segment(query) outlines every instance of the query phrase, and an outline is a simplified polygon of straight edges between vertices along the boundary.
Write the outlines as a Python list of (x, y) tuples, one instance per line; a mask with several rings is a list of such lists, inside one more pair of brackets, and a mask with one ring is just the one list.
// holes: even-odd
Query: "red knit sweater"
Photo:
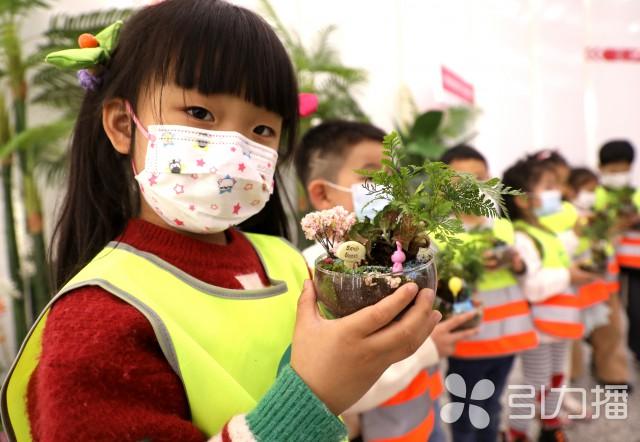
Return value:
[[(91, 286), (73, 291), (56, 303), (51, 310), (44, 330), (41, 357), (28, 388), (28, 410), (35, 441), (140, 441), (145, 439), (155, 441), (202, 441), (206, 438), (190, 421), (188, 402), (182, 383), (165, 359), (150, 324), (140, 312), (99, 287)], [(233, 229), (228, 231), (228, 244), (223, 246), (204, 243), (140, 220), (131, 220), (120, 240), (157, 256), (204, 282), (226, 288), (242, 289), (243, 285), (236, 276), (252, 274), (266, 285), (267, 277), (257, 254), (245, 237)], [(126, 435), (121, 434), (124, 427), (128, 430)]]

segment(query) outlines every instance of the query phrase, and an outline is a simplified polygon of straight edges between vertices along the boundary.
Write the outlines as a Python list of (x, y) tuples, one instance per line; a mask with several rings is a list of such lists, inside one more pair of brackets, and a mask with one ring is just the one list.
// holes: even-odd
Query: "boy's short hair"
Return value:
[(573, 168), (570, 173), (568, 181), (569, 186), (577, 193), (581, 187), (588, 183), (592, 181), (599, 182), (598, 177), (595, 172), (587, 168), (581, 167), (577, 168)]
[(627, 140), (622, 139), (618, 140), (611, 140), (602, 145), (599, 152), (599, 157), (600, 165), (604, 166), (612, 163), (621, 162), (633, 163), (635, 155), (635, 150), (633, 145)]
[(488, 168), (488, 164), (486, 159), (478, 150), (471, 146), (466, 144), (461, 144), (448, 149), (441, 157), (440, 161), (446, 164), (450, 164), (457, 160), (477, 160), (483, 162)]
[(382, 143), (385, 133), (382, 129), (367, 123), (342, 120), (331, 120), (322, 123), (308, 130), (300, 142), (294, 154), (294, 162), (299, 178), (305, 186), (312, 180), (320, 177), (329, 180), (335, 179), (336, 174), (340, 169), (340, 163), (346, 156), (349, 150), (355, 145), (363, 141), (369, 140)]

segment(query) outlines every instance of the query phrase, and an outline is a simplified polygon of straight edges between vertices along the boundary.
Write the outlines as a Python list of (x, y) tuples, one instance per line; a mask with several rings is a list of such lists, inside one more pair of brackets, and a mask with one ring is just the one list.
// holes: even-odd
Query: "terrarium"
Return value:
[(478, 326), (482, 317), (482, 306), (472, 298), (478, 282), (485, 272), (485, 261), (492, 252), (492, 242), (481, 237), (475, 240), (458, 244), (445, 245), (436, 258), (439, 271), (439, 282), (437, 288), (434, 307), (442, 313), (444, 319), (454, 315), (472, 311), (476, 313), (472, 319), (460, 325), (457, 329), (466, 329)]
[(330, 210), (310, 213), (302, 219), (302, 229), (308, 239), (315, 240), (324, 247), (326, 254), (316, 260), (314, 279), (319, 306), (325, 317), (334, 318), (346, 316), (383, 299), (405, 283), (414, 282), (421, 288), (437, 289), (436, 256), (438, 252), (434, 240), (441, 244), (456, 243), (455, 235), (463, 231), (462, 222), (457, 218), (464, 213), (488, 217), (497, 217), (503, 202), (502, 195), (517, 192), (504, 186), (498, 179), (479, 181), (469, 174), (456, 172), (443, 163), (428, 161), (421, 165), (403, 165), (404, 149), (398, 134), (392, 133), (384, 138), (382, 169), (357, 171), (363, 176), (371, 201), (378, 209), (371, 218), (356, 219), (355, 215), (340, 207)]

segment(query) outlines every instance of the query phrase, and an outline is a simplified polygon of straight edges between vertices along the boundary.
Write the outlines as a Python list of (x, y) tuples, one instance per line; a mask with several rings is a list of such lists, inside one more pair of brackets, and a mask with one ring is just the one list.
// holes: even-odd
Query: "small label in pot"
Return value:
[(366, 251), (365, 247), (361, 244), (357, 242), (353, 241), (348, 241), (341, 244), (338, 248), (336, 252), (336, 256), (344, 261), (349, 267), (353, 268), (357, 266), (365, 257)]

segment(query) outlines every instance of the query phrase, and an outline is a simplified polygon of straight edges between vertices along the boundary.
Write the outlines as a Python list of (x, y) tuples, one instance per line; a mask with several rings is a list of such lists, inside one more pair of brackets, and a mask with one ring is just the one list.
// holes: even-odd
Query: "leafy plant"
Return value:
[(437, 160), (449, 148), (460, 143), (468, 142), (476, 135), (474, 124), (479, 112), (478, 108), (466, 106), (455, 106), (440, 110), (429, 110), (419, 115), (415, 110), (415, 106), (412, 102), (412, 107), (416, 115), (414, 120), (410, 125), (397, 123), (399, 134), (406, 146), (405, 164), (420, 164), (426, 160)]
[[(299, 91), (317, 94), (319, 101), (319, 105), (313, 120), (320, 121), (336, 118), (366, 121), (367, 117), (353, 96), (353, 90), (367, 82), (367, 75), (364, 70), (346, 66), (341, 62), (337, 49), (330, 44), (331, 36), (336, 30), (335, 25), (330, 25), (319, 31), (311, 45), (305, 46), (297, 33), (286, 28), (268, 0), (261, 0), (261, 6), (267, 18), (281, 38), (291, 57), (297, 76)], [(311, 119), (302, 119), (300, 133), (303, 134), (311, 125)]]
[(365, 244), (368, 250), (368, 256), (375, 261), (388, 258), (394, 247), (396, 241), (400, 241), (409, 253), (409, 259), (415, 256), (420, 248), (428, 246), (430, 237), (450, 245), (458, 245), (461, 241), (454, 236), (464, 230), (458, 215), (469, 214), (488, 217), (499, 217), (499, 210), (505, 211), (503, 195), (517, 195), (521, 192), (505, 186), (496, 178), (486, 181), (478, 181), (470, 174), (457, 172), (441, 162), (425, 161), (422, 166), (412, 165), (402, 166), (405, 154), (401, 139), (395, 131), (383, 140), (383, 169), (376, 171), (358, 171), (368, 179), (365, 186), (375, 199), (385, 199), (389, 203), (372, 220), (367, 218), (357, 223), (350, 232), (350, 238)]
[(438, 276), (441, 281), (448, 281), (453, 277), (461, 278), (469, 286), (474, 287), (485, 272), (483, 253), (490, 248), (490, 243), (482, 240), (475, 240), (462, 243), (455, 246), (447, 246), (440, 250), (437, 255), (437, 260)]

